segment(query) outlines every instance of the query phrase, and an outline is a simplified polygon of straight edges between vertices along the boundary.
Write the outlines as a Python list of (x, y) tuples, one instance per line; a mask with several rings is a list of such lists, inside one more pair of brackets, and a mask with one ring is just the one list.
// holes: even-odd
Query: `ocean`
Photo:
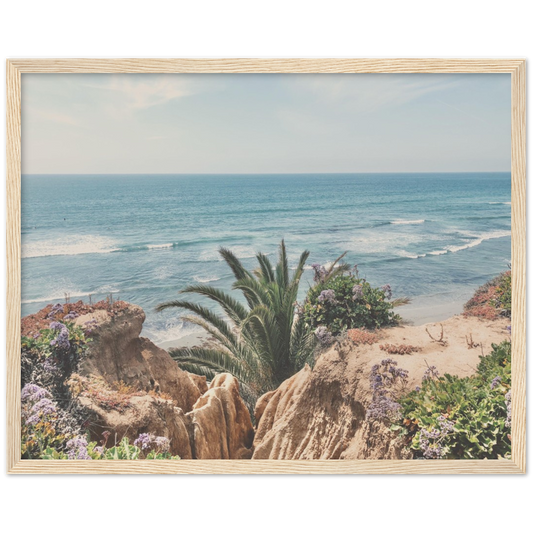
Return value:
[[(22, 316), (33, 313), (49, 303), (63, 302), (65, 293), (73, 300), (96, 301), (109, 295), (142, 306), (147, 316), (142, 334), (163, 346), (195, 332), (195, 326), (184, 323), (176, 309), (159, 314), (153, 309), (159, 303), (179, 297), (178, 291), (190, 284), (203, 283), (230, 290), (233, 276), (216, 251), (221, 245), (234, 251), (247, 267), (254, 268), (254, 253), (262, 251), (275, 261), (279, 242), (285, 238), (292, 267), (303, 250), (311, 251), (308, 263), (327, 263), (347, 251), (346, 261), (358, 265), (359, 273), (374, 285), (391, 284), (395, 297), (408, 296), (413, 301), (398, 312), (416, 325), (444, 319), (458, 312), (477, 287), (507, 268), (511, 258), (511, 173), (399, 174), (185, 175), (24, 175), (22, 179)], [(299, 297), (303, 299), (313, 277), (310, 265), (303, 276)]]

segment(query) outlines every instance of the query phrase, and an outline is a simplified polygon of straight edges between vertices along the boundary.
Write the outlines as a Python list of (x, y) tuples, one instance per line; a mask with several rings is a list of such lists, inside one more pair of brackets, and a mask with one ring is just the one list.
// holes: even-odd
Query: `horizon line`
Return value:
[(103, 175), (114, 176), (122, 176), (129, 175), (133, 176), (154, 175), (182, 176), (191, 175), (218, 176), (241, 175), (250, 175), (254, 176), (267, 175), (342, 175), (365, 174), (470, 174), (483, 173), (487, 174), (506, 173), (511, 173), (511, 170), (493, 170), (489, 171), (483, 170), (478, 170), (474, 171), (386, 171), (388, 172), (374, 171), (340, 172), (222, 172), (218, 173), (214, 172), (137, 172), (133, 173), (129, 172), (84, 172), (80, 173), (70, 172), (63, 172), (59, 173), (51, 172), (40, 173), (40, 172), (21, 173), (21, 176), (67, 176), (71, 175), (80, 176)]

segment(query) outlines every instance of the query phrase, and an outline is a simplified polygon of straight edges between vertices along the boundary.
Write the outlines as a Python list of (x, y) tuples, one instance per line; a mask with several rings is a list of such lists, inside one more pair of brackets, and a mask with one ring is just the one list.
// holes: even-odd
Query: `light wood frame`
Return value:
[[(15, 59), (7, 61), (7, 346), (7, 472), (12, 473), (161, 474), (176, 473), (199, 474), (501, 474), (525, 473), (526, 469), (526, 219), (526, 84), (525, 60), (521, 59)], [(450, 460), (428, 461), (364, 460), (356, 461), (334, 460), (325, 461), (245, 460), (119, 461), (63, 461), (21, 460), (20, 447), (21, 420), (20, 415), (21, 223), (21, 75), (25, 73), (510, 73), (512, 82), (512, 349), (512, 387), (513, 393), (512, 460)]]

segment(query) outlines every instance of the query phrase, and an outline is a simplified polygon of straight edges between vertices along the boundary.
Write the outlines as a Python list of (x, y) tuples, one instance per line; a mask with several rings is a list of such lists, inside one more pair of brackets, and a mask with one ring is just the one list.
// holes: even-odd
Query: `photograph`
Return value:
[(68, 461), (157, 460), (325, 461), (392, 460), (423, 464), (445, 460), (511, 460), (513, 387), (511, 382), (512, 256), (512, 76), (509, 72), (465, 73), (66, 73), (44, 72), (21, 74), (21, 157), (20, 450), (20, 459)]

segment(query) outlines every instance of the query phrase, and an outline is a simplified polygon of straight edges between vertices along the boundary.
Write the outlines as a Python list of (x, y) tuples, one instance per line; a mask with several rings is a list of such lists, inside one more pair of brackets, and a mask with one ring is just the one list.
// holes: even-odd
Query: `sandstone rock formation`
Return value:
[(148, 339), (139, 337), (145, 317), (143, 310), (136, 305), (128, 305), (113, 315), (101, 310), (80, 316), (76, 320), (77, 325), (94, 329), (93, 338), (78, 376), (73, 376), (71, 387), (77, 391), (79, 401), (89, 414), (90, 422), (88, 426), (94, 440), (100, 440), (104, 431), (110, 431), (109, 443), (119, 442), (125, 435), (132, 441), (141, 433), (151, 433), (169, 438), (171, 445), (171, 453), (185, 459), (242, 459), (251, 457), (254, 432), (250, 415), (239, 394), (238, 380), (228, 374), (218, 375), (208, 386), (205, 377), (191, 374), (180, 369), (166, 351), (156, 346)]
[[(258, 400), (255, 412), (257, 427), (254, 443), (253, 459), (402, 459), (403, 444), (394, 440), (394, 434), (380, 424), (366, 422), (365, 415), (372, 396), (369, 379), (371, 366), (390, 356), (398, 362), (398, 366), (409, 371), (409, 384), (411, 388), (420, 383), (427, 366), (435, 365), (441, 374), (447, 373), (464, 376), (474, 373), (482, 349), (488, 354), (492, 343), (499, 343), (507, 337), (506, 327), (510, 322), (504, 318), (491, 322), (460, 316), (456, 316), (442, 323), (445, 343), (434, 342), (428, 334), (425, 326), (393, 328), (379, 331), (380, 341), (373, 345), (355, 345), (349, 341), (338, 343), (319, 357), (313, 369), (306, 367), (282, 384), (277, 390), (266, 394)], [(390, 355), (380, 349), (379, 344), (413, 344), (422, 349), (409, 355)], [(435, 339), (440, 337), (440, 324), (433, 324), (426, 326)], [(466, 339), (471, 333), (478, 348), (469, 348)]]
[(87, 357), (80, 372), (81, 376), (100, 375), (110, 384), (121, 382), (141, 390), (167, 394), (185, 411), (189, 411), (199, 397), (207, 388), (204, 378), (197, 377), (192, 378), (190, 374), (181, 370), (165, 351), (155, 345), (148, 339), (139, 337), (145, 317), (144, 311), (138, 306), (130, 304), (115, 316), (110, 316), (104, 311), (100, 310), (77, 318), (75, 323), (82, 326), (94, 321), (93, 341), (89, 346)]
[(192, 440), (194, 448), (194, 456), (199, 459), (251, 459), (254, 433), (249, 412), (239, 394), (239, 388), (237, 380), (229, 374), (219, 374), (211, 383), (209, 389), (196, 403), (192, 411), (186, 414), (192, 425)]

